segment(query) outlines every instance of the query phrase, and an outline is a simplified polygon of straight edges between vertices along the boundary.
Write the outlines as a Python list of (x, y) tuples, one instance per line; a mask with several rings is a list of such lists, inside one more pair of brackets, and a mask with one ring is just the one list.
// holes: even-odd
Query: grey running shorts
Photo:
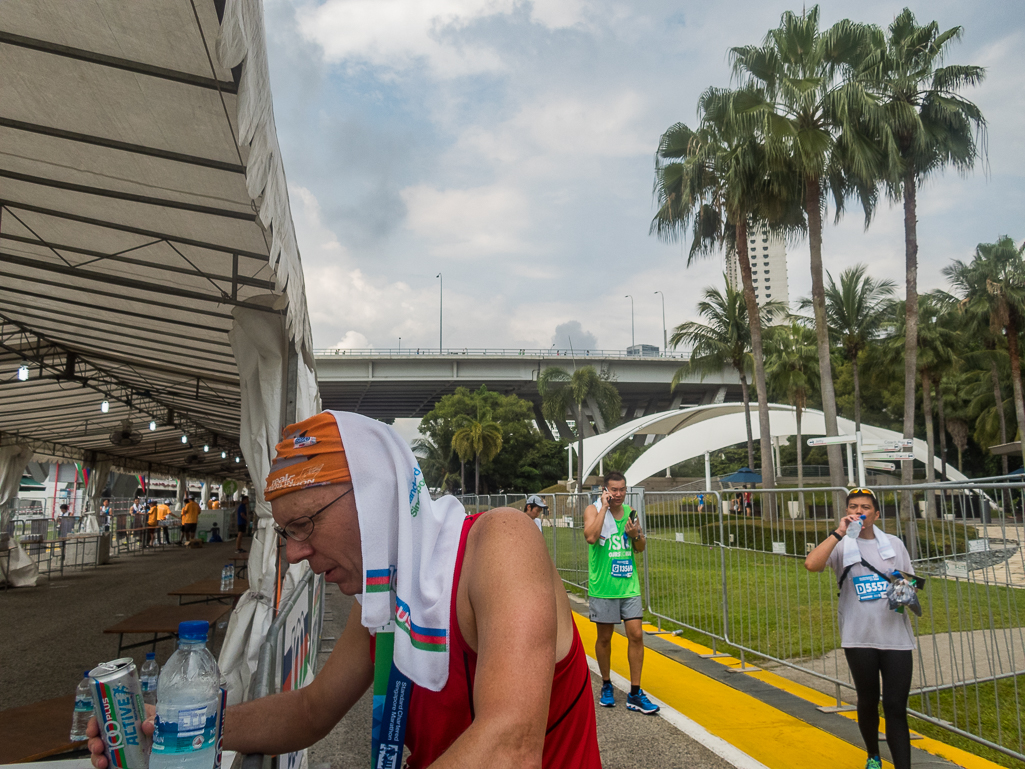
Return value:
[(617, 624), (621, 621), (637, 619), (643, 619), (643, 605), (640, 595), (624, 598), (605, 598), (589, 597), (589, 617), (592, 622), (603, 624)]

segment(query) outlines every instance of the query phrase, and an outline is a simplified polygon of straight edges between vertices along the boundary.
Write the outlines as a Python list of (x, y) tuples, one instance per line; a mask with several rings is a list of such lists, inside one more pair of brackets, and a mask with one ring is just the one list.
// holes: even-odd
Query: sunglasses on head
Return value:
[(856, 488), (849, 491), (848, 496), (867, 495), (875, 498), (875, 494), (872, 490), (865, 488)]

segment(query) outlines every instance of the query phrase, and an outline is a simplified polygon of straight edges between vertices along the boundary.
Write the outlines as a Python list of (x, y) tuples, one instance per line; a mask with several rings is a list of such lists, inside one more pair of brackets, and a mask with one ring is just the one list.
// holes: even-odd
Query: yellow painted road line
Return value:
[[(962, 749), (932, 738), (912, 732), (920, 738), (914, 740), (913, 747), (945, 759), (967, 769), (1002, 769), (999, 765)], [(836, 702), (835, 698), (771, 672), (761, 671), (744, 674), (778, 688), (819, 706), (833, 706)], [(711, 649), (695, 642), (677, 636), (659, 635), (661, 639), (698, 654), (712, 654)], [(739, 667), (740, 663), (735, 657), (724, 657), (713, 660), (727, 667)], [(856, 722), (856, 712), (848, 712), (838, 714)], [(658, 632), (658, 627), (645, 624), (643, 630)], [(880, 729), (885, 730), (885, 720), (880, 717)]]
[[(866, 752), (835, 736), (670, 659), (648, 648), (645, 658), (644, 689), (714, 734), (771, 769), (797, 769), (801, 767), (840, 769), (863, 769)], [(628, 677), (627, 640), (619, 634), (613, 634), (611, 667), (620, 674)], [(594, 624), (576, 613), (574, 617), (586, 650), (593, 650), (596, 637)], [(884, 762), (884, 767), (892, 768), (892, 764)]]

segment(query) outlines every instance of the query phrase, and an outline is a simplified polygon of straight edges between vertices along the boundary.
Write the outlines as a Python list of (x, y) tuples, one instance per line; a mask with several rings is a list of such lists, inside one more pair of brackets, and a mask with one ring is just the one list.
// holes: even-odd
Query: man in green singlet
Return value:
[(606, 475), (601, 499), (586, 508), (584, 515), (584, 536), (589, 545), (589, 574), (588, 589), (591, 621), (598, 627), (595, 654), (603, 680), (599, 704), (604, 707), (615, 707), (614, 691), (610, 679), (611, 641), (615, 625), (623, 621), (627, 635), (631, 690), (626, 703), (627, 709), (651, 715), (658, 712), (659, 707), (651, 702), (640, 687), (644, 650), (642, 623), (643, 609), (634, 553), (645, 550), (646, 541), (637, 516), (624, 502), (626, 497), (626, 478), (621, 472), (611, 472)]

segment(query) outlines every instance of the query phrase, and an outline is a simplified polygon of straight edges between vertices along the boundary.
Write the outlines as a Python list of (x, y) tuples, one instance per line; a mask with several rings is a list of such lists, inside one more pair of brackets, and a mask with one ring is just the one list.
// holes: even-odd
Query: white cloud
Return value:
[(365, 335), (357, 331), (349, 330), (338, 344), (333, 345), (333, 349), (371, 349), (373, 346), (369, 341)]
[(422, 238), (431, 245), (431, 253), (440, 256), (474, 258), (525, 251), (526, 246), (521, 236), (530, 219), (527, 198), (521, 191), (508, 186), (493, 186), (468, 189), (437, 189), (425, 184), (403, 189), (401, 195), (407, 209), (406, 226), (417, 236)]
[(463, 34), (475, 23), (496, 17), (508, 16), (526, 7), (531, 11), (531, 21), (551, 30), (579, 24), (586, 4), (580, 0), (543, 0), (527, 6), (520, 0), (396, 0), (328, 0), (318, 6), (304, 5), (299, 14), (299, 29), (306, 38), (320, 44), (328, 61), (363, 63), (389, 70), (400, 71), (426, 63), (435, 74), (446, 77), (501, 70), (505, 67), (499, 49), (489, 44), (465, 39)]

